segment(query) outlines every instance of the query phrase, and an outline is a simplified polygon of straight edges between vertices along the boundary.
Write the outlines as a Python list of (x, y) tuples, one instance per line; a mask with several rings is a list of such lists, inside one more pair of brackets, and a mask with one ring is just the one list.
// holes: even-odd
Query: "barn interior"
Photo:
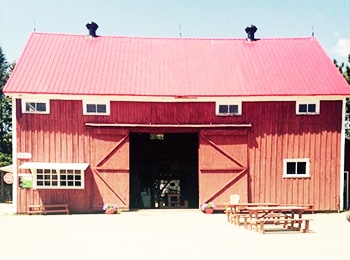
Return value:
[(130, 209), (159, 208), (198, 208), (198, 133), (130, 133)]

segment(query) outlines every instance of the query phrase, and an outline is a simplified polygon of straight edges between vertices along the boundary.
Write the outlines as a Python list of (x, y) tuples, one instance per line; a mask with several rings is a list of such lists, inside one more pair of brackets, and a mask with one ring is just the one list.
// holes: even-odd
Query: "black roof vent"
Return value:
[(92, 21), (88, 23), (87, 22), (86, 27), (89, 31), (89, 35), (92, 37), (97, 37), (96, 32), (97, 28), (98, 30), (98, 25), (94, 22)]
[(255, 32), (257, 31), (257, 27), (256, 26), (251, 24), (252, 25), (250, 25), (245, 28), (245, 32), (247, 33), (247, 40), (250, 41), (254, 41), (256, 40), (254, 36)]

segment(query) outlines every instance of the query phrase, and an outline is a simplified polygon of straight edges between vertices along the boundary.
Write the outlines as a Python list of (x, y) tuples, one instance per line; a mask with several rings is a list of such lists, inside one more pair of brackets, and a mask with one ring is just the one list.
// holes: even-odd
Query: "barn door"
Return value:
[(92, 192), (92, 199), (91, 203), (94, 210), (102, 209), (103, 205), (107, 203), (114, 204), (123, 209), (129, 209), (129, 135), (127, 131), (112, 129), (99, 129), (92, 135), (91, 148), (91, 157), (93, 162), (91, 164), (93, 173)]
[(231, 194), (239, 194), (241, 202), (248, 202), (248, 146), (247, 131), (231, 130), (226, 131), (214, 130), (202, 130), (200, 133), (199, 164), (199, 201), (200, 205), (207, 202), (212, 201), (218, 205), (222, 205), (226, 202), (228, 202)]

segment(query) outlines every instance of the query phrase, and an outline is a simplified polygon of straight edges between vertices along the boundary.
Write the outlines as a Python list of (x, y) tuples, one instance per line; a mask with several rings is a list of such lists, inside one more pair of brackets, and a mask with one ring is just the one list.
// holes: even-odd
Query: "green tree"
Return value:
[(0, 115), (0, 167), (12, 163), (12, 149), (11, 128), (12, 124), (11, 115), (12, 108), (11, 101), (9, 97), (5, 96), (2, 90), (5, 85), (13, 66), (8, 63), (4, 54), (0, 46), (0, 110), (1, 108)]
[(346, 64), (343, 62), (339, 65), (337, 61), (337, 60), (334, 59), (333, 61), (335, 65), (339, 70), (341, 74), (342, 74), (349, 84), (350, 84), (350, 53), (348, 56), (348, 64)]
[[(3, 166), (8, 165), (12, 163), (12, 126), (12, 121), (11, 117), (12, 111), (11, 102), (10, 98), (4, 95), (3, 89), (12, 70), (14, 65), (8, 63), (4, 54), (0, 46), (0, 167)], [(1, 179), (0, 182), (0, 201), (12, 200), (11, 192), (12, 188), (11, 186), (3, 182), (2, 178), (3, 174), (0, 174)]]
[[(348, 83), (349, 84), (350, 84), (350, 53), (348, 56), (348, 62), (349, 64), (345, 64), (344, 62), (339, 65), (335, 59), (333, 61), (335, 65), (339, 70), (340, 72), (344, 77)], [(346, 107), (345, 126), (345, 137), (350, 140), (350, 99), (348, 98), (347, 97), (346, 103)]]

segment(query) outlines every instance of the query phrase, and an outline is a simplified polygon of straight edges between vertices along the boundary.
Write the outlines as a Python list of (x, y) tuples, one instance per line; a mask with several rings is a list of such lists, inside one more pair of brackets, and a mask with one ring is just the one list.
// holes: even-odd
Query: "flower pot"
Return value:
[(205, 211), (206, 214), (213, 214), (214, 213), (214, 209), (212, 208), (206, 208)]
[(115, 210), (113, 209), (106, 209), (105, 214), (115, 214)]

